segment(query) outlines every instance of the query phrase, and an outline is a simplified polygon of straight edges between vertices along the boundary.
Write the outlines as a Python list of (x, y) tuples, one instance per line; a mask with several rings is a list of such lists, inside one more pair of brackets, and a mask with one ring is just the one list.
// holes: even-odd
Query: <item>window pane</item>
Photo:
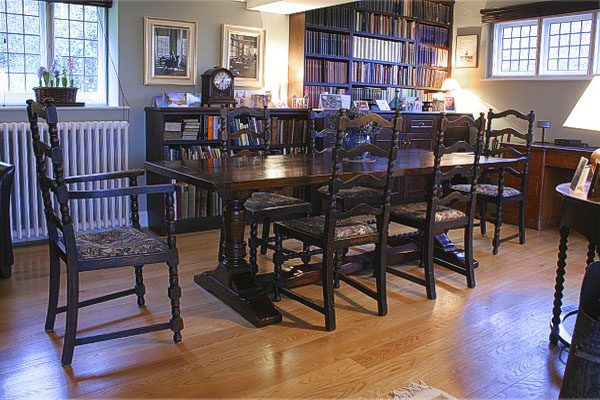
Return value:
[[(0, 0), (0, 68), (5, 70), (8, 76), (8, 92), (23, 92), (31, 90), (32, 86), (37, 86), (37, 71), (41, 63), (41, 44), (40, 35), (41, 31), (40, 4), (34, 0)], [(29, 72), (36, 78), (35, 82), (31, 79), (27, 79), (25, 72)]]
[(99, 74), (99, 40), (98, 23), (99, 9), (95, 7), (70, 4), (61, 6), (61, 10), (57, 10), (59, 4), (53, 4), (55, 12), (55, 26), (59, 25), (62, 28), (54, 32), (55, 38), (55, 53), (61, 68), (66, 67), (68, 58), (72, 58), (73, 66), (72, 70), (74, 85), (78, 87), (82, 93), (91, 93), (98, 92)]
[(494, 73), (502, 75), (503, 74), (530, 75), (536, 70), (537, 32), (537, 23), (532, 21), (531, 24), (518, 23), (510, 26), (512, 24), (499, 24), (496, 29), (500, 29), (503, 37), (511, 37), (497, 42), (494, 56), (502, 59), (495, 61)]
[(546, 19), (544, 33), (548, 38), (541, 43), (547, 43), (549, 46), (544, 49), (543, 55), (549, 61), (545, 64), (547, 73), (563, 74), (566, 73), (579, 73), (586, 74), (589, 55), (589, 43), (591, 39), (591, 14), (575, 15), (567, 17), (557, 17)]

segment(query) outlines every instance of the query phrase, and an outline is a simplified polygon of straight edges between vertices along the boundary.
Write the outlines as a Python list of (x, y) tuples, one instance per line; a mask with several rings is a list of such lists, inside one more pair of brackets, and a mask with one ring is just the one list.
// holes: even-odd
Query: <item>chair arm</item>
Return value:
[(157, 185), (135, 186), (120, 188), (96, 190), (69, 191), (69, 199), (88, 199), (112, 197), (129, 196), (147, 194), (158, 194), (165, 193), (163, 194), (173, 193), (177, 190), (180, 190), (178, 185), (172, 184), (161, 184)]
[(79, 175), (75, 176), (65, 177), (65, 183), (69, 184), (74, 183), (92, 182), (96, 181), (127, 178), (136, 177), (144, 175), (145, 170), (141, 169), (133, 169), (131, 170), (110, 172), (93, 174), (85, 175)]

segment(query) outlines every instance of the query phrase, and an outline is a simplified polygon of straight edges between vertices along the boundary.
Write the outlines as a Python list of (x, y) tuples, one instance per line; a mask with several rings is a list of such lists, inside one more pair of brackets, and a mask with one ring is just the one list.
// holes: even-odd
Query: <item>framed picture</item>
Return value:
[(572, 179), (570, 186), (570, 193), (576, 195), (584, 193), (585, 185), (589, 172), (591, 165), (588, 165), (588, 159), (584, 157), (581, 157)]
[(600, 201), (600, 166), (596, 165), (590, 185), (588, 193), (587, 198), (594, 201)]
[(320, 95), (320, 99), (319, 108), (326, 110), (337, 110), (343, 108), (342, 96), (338, 94), (326, 94), (324, 93)]
[(456, 36), (455, 66), (458, 68), (478, 68), (479, 37), (476, 33), (471, 35)]
[(454, 111), (456, 110), (455, 103), (455, 98), (451, 96), (444, 96), (444, 111)]
[(264, 68), (266, 35), (266, 31), (260, 28), (237, 26), (235, 25), (223, 24), (222, 37), (222, 61), (221, 66), (231, 71), (236, 76), (235, 80), (236, 86), (243, 87), (264, 87)]
[(368, 102), (364, 100), (356, 100), (354, 101), (353, 102), (353, 106), (358, 109), (361, 110), (369, 111), (370, 110)]
[(380, 111), (389, 111), (391, 110), (387, 101), (385, 100), (375, 100), (376, 104)]
[(197, 36), (197, 22), (172, 20), (150, 17), (144, 17), (144, 85), (195, 85), (197, 72), (196, 40)]

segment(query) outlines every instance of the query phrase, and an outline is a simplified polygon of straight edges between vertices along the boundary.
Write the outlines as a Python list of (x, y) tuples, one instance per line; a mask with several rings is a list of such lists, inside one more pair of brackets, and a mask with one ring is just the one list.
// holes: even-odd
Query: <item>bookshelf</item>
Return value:
[[(213, 107), (193, 108), (166, 108), (146, 107), (145, 111), (146, 115), (146, 160), (151, 161), (191, 159), (202, 159), (215, 160), (224, 156), (225, 142), (227, 138), (224, 130), (228, 123), (242, 126), (234, 121), (227, 121), (226, 109)], [(214, 229), (221, 226), (222, 202), (217, 193), (197, 188), (188, 184), (183, 192), (177, 192), (175, 196), (176, 222), (176, 232), (181, 233)], [(307, 109), (270, 109), (269, 154), (284, 154), (309, 151), (311, 143), (310, 136), (311, 111)], [(164, 205), (162, 196), (148, 196), (148, 216), (150, 229), (161, 235), (167, 234), (164, 222)], [(242, 149), (255, 150), (253, 145), (230, 145), (226, 148), (234, 152)], [(154, 181), (149, 176), (148, 184), (159, 183)]]
[(391, 102), (397, 91), (399, 96), (415, 96), (431, 101), (432, 94), (437, 91), (450, 73), (452, 48), (453, 0), (363, 0), (346, 4), (290, 15), (289, 80), (288, 90), (290, 101), (294, 94), (299, 97), (308, 95), (310, 106), (316, 109), (320, 93), (351, 94), (352, 100), (373, 99), (385, 99)]

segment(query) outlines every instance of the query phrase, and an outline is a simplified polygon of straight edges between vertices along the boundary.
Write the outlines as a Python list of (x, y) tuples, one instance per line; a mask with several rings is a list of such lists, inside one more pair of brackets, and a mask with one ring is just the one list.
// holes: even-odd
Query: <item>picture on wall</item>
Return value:
[(222, 35), (222, 67), (230, 70), (235, 76), (236, 87), (264, 87), (264, 64), (265, 44), (266, 30), (259, 28), (238, 26), (234, 25), (224, 24)]
[(172, 20), (150, 17), (144, 17), (144, 85), (196, 85), (196, 65), (197, 61), (196, 52), (197, 22)]
[(459, 68), (474, 68), (478, 67), (478, 53), (479, 35), (475, 34), (471, 35), (456, 36), (456, 41), (455, 66)]

